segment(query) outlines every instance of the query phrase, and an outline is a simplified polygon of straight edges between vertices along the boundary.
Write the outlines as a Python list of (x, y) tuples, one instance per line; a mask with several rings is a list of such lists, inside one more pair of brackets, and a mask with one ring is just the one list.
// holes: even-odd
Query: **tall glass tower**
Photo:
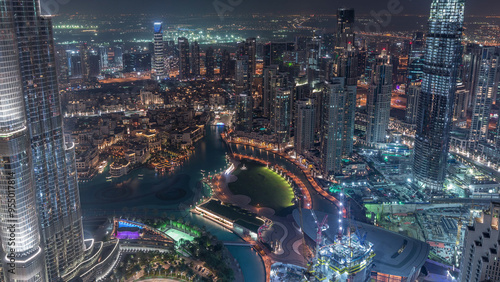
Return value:
[(45, 266), (45, 260), (41, 246), (39, 225), (36, 206), (35, 187), (33, 176), (33, 168), (27, 123), (16, 42), (11, 1), (1, 0), (0, 5), (0, 31), (2, 35), (0, 42), (0, 178), (0, 235), (3, 273), (5, 281), (47, 281)]
[(163, 37), (162, 22), (155, 22), (154, 25), (154, 56), (153, 67), (155, 71), (156, 79), (156, 80), (160, 80), (164, 78), (165, 74), (164, 57), (164, 46)]
[(449, 137), (452, 123), (453, 107), (458, 75), (458, 69), (461, 62), (461, 45), (464, 16), (465, 0), (433, 0), (429, 20), (429, 29), (426, 39), (426, 53), (424, 58), (422, 88), (422, 92), (420, 96), (417, 115), (417, 126), (413, 170), (415, 179), (424, 189), (437, 190), (442, 189), (444, 183), (447, 165), (447, 158), (449, 146)]
[(63, 121), (57, 79), (52, 25), (50, 17), (41, 15), (39, 1), (13, 0), (8, 2), (12, 4), (14, 25), (16, 36), (22, 87), (27, 118), (27, 123), (31, 148), (36, 198), (36, 210), (38, 214), (40, 229), (39, 236), (44, 250), (48, 276), (48, 281), (57, 281), (81, 262), (83, 258), (84, 246), (80, 204), (73, 144), (66, 143), (63, 134)]

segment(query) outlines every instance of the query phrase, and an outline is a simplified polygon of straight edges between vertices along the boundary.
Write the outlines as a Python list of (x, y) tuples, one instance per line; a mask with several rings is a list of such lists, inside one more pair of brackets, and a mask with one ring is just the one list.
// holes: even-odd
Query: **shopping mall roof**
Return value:
[[(373, 262), (374, 266), (372, 270), (381, 273), (406, 277), (412, 276), (415, 271), (419, 271), (426, 261), (429, 253), (430, 247), (427, 243), (382, 228), (351, 220), (351, 226), (358, 228), (361, 234), (367, 233), (366, 240), (373, 243), (373, 248), (375, 255)], [(304, 230), (308, 237), (315, 241), (316, 235), (317, 227), (310, 209), (302, 209)], [(338, 229), (338, 215), (328, 214), (328, 221), (329, 229), (323, 232), (323, 236), (332, 241), (336, 238)], [(300, 227), (300, 212), (296, 209), (293, 213), (294, 220)], [(314, 212), (320, 222), (327, 214), (319, 211)], [(347, 226), (346, 220), (344, 220), (343, 229), (346, 230)]]

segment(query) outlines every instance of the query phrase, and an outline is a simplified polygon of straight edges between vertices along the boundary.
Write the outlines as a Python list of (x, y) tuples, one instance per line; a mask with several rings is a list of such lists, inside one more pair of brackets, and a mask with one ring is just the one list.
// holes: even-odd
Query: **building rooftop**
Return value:
[[(366, 233), (366, 241), (372, 243), (375, 254), (373, 261), (373, 271), (381, 273), (406, 277), (411, 276), (414, 271), (418, 271), (425, 263), (429, 253), (430, 247), (427, 243), (405, 236), (371, 225), (352, 220), (351, 223), (352, 227), (356, 227), (362, 234)], [(303, 217), (304, 231), (313, 241), (316, 238), (317, 226), (310, 210), (304, 208), (302, 211)], [(337, 235), (338, 227), (338, 215), (328, 214), (328, 218), (329, 229), (323, 232), (323, 236), (327, 238), (333, 243)], [(294, 210), (293, 215), (295, 221), (300, 227), (300, 214), (298, 210)], [(315, 211), (316, 215), (318, 219), (324, 218), (327, 214), (319, 211)], [(344, 228), (345, 231), (347, 227), (344, 219)]]

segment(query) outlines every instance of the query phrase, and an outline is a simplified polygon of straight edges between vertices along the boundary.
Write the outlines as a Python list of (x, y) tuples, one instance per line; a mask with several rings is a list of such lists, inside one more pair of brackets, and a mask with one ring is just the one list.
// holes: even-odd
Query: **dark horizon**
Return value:
[[(65, 4), (59, 4), (58, 13), (71, 14), (79, 13), (86, 14), (94, 14), (97, 6), (101, 14), (150, 14), (155, 15), (174, 14), (180, 16), (202, 15), (217, 14), (215, 3), (222, 9), (225, 4), (233, 10), (227, 14), (249, 14), (253, 13), (268, 14), (289, 14), (293, 13), (304, 14), (336, 14), (337, 9), (341, 7), (354, 8), (359, 15), (368, 15), (372, 12), (376, 13), (382, 10), (387, 10), (387, 6), (391, 3), (398, 7), (402, 7), (402, 12), (398, 15), (428, 15), (431, 0), (418, 1), (414, 0), (389, 0), (385, 1), (353, 0), (349, 1), (345, 0), (336, 1), (316, 0), (305, 1), (293, 0), (276, 0), (272, 1), (258, 0), (251, 1), (247, 0), (233, 1), (236, 5), (230, 6), (228, 0), (217, 0), (213, 1), (199, 0), (177, 1), (168, 0), (164, 1), (152, 0), (135, 1), (131, 0), (116, 1), (88, 0), (75, 0)], [(473, 5), (467, 5), (466, 16), (494, 16), (494, 13), (500, 9), (500, 1), (482, 0), (476, 0)]]

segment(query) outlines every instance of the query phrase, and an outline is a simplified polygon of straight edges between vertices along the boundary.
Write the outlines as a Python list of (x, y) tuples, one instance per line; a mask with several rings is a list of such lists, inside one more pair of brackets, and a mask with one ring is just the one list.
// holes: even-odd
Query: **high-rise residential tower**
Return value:
[(211, 47), (210, 47), (206, 50), (205, 57), (206, 77), (210, 79), (213, 79), (215, 74), (215, 60), (214, 49)]
[(248, 132), (252, 131), (253, 113), (253, 100), (251, 94), (246, 91), (236, 96), (236, 129)]
[(333, 71), (335, 76), (345, 79), (345, 86), (347, 91), (345, 94), (344, 116), (342, 120), (343, 124), (342, 133), (342, 155), (346, 157), (351, 156), (353, 149), (355, 114), (358, 74), (358, 51), (355, 45), (355, 35), (354, 31), (355, 17), (355, 12), (353, 9), (339, 8), (337, 14), (337, 40), (335, 48), (335, 61)]
[(421, 81), (415, 81), (408, 85), (407, 86), (406, 90), (407, 102), (407, 106), (405, 112), (405, 119), (406, 123), (411, 124), (416, 124), (418, 105), (421, 89)]
[(479, 142), (484, 141), (488, 138), (488, 133), (491, 110), (492, 104), (498, 92), (499, 62), (500, 56), (497, 47), (483, 47), (481, 51), (479, 68), (477, 72), (476, 85), (473, 95), (472, 112), (472, 120), (469, 137), (470, 147), (475, 148)]
[(314, 102), (310, 99), (302, 99), (296, 102), (296, 106), (294, 139), (294, 143), (295, 149), (297, 153), (301, 154), (308, 150), (312, 148), (314, 144), (315, 114)]
[(461, 45), (464, 19), (465, 0), (433, 0), (430, 13), (428, 34), (426, 38), (426, 53), (424, 58), (422, 88), (418, 107), (413, 170), (415, 180), (421, 187), (432, 190), (442, 189), (446, 174), (450, 132), (452, 123), (453, 106), (458, 76), (458, 69), (461, 62)]
[(162, 22), (155, 22), (154, 25), (154, 60), (153, 67), (155, 71), (155, 76), (156, 80), (160, 80), (164, 78), (165, 74), (164, 57), (164, 48), (163, 35)]
[(339, 8), (337, 12), (337, 42), (336, 46), (342, 48), (348, 49), (350, 47), (354, 46), (354, 33), (355, 13), (354, 9), (348, 8)]
[(182, 37), (178, 39), (179, 63), (179, 75), (180, 79), (186, 79), (190, 78), (190, 55), (189, 57), (190, 49), (189, 42), (187, 38)]
[(200, 49), (199, 45), (197, 41), (196, 41), (192, 44), (191, 49), (191, 64), (193, 78), (194, 77), (200, 76)]
[(33, 167), (24, 99), (16, 41), (11, 1), (0, 1), (0, 31), (2, 35), (0, 42), (0, 74), (2, 78), (0, 85), (0, 190), (0, 235), (3, 272), (5, 281), (47, 281), (45, 259), (43, 250), (41, 246), (39, 220), (36, 206), (35, 183), (33, 176)]
[(498, 250), (498, 242), (500, 239), (499, 225), (500, 207), (500, 202), (491, 202), (489, 210), (483, 211), (481, 216), (473, 220), (473, 225), (467, 227), (463, 248), (463, 252), (460, 269), (461, 269), (461, 275), (459, 281), (466, 282), (495, 281), (500, 281), (500, 270), (499, 266), (500, 262)]
[[(264, 67), (263, 72), (263, 93), (262, 104), (263, 112), (265, 117), (269, 118), (271, 114), (271, 110), (272, 92), (275, 89), (276, 85), (274, 77), (278, 74), (279, 70), (279, 66), (277, 65), (270, 65), (272, 66), (268, 66)], [(280, 86), (279, 84), (278, 87)]]
[(254, 38), (249, 38), (245, 41), (238, 44), (237, 60), (238, 59), (243, 59), (247, 60), (248, 68), (248, 73), (247, 75), (251, 84), (253, 81), (253, 76), (255, 75), (256, 71), (256, 50), (257, 52), (256, 39)]
[(425, 51), (425, 40), (423, 32), (415, 32), (411, 41), (410, 42), (409, 54), (408, 59), (408, 64), (407, 87), (413, 83), (421, 80), (423, 75), (423, 62)]
[(381, 63), (374, 67), (374, 71), (369, 88), (367, 98), (367, 104), (368, 120), (366, 136), (366, 142), (371, 145), (387, 141), (386, 136), (389, 123), (391, 105), (392, 83), (392, 70), (393, 66), (385, 63)]
[(248, 56), (243, 56), (236, 60), (235, 65), (235, 91), (237, 96), (245, 91), (247, 91), (251, 93), (251, 84), (249, 76), (248, 68), (249, 68), (247, 57)]
[(271, 119), (270, 121), (272, 130), (276, 137), (279, 144), (288, 143), (290, 140), (291, 129), (292, 101), (292, 92), (290, 87), (281, 87), (277, 88), (273, 91), (272, 104)]
[(321, 168), (324, 176), (326, 177), (341, 173), (341, 168), (343, 141), (342, 143), (344, 131), (343, 133), (344, 124), (343, 120), (345, 116), (344, 111), (346, 95), (345, 80), (344, 78), (334, 78), (334, 80), (323, 87), (322, 107), (321, 138)]

